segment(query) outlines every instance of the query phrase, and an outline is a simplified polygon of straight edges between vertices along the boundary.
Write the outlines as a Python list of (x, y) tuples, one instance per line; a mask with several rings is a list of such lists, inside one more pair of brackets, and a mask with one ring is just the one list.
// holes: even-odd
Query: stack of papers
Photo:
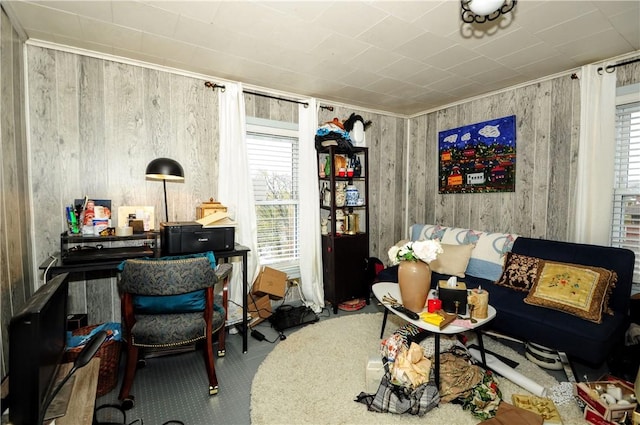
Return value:
[(204, 228), (219, 227), (234, 227), (238, 224), (229, 217), (227, 212), (218, 211), (208, 215), (195, 221), (201, 224)]

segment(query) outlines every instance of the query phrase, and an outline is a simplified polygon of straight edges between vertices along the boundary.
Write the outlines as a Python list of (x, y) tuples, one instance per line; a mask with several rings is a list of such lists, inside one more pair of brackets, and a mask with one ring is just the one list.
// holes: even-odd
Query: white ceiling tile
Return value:
[(474, 75), (481, 72), (490, 71), (500, 68), (504, 68), (504, 66), (497, 62), (493, 60), (486, 57), (476, 57), (468, 61), (462, 62), (458, 64), (447, 69), (447, 71), (451, 72), (458, 75)]
[(363, 53), (371, 47), (370, 45), (364, 42), (338, 34), (329, 34), (324, 40), (313, 49), (311, 50), (311, 54), (320, 57), (324, 57), (339, 63), (347, 63), (354, 57)]
[(172, 36), (175, 30), (178, 21), (179, 15), (153, 6), (137, 2), (122, 1), (113, 3), (113, 21), (116, 25), (120, 25), (131, 28), (141, 29), (142, 31), (165, 36)]
[(356, 37), (357, 39), (382, 48), (392, 50), (404, 44), (407, 39), (412, 39), (426, 32), (418, 28), (407, 22), (393, 16), (389, 16), (374, 25)]
[(142, 33), (142, 51), (153, 56), (165, 58), (170, 57), (172, 60), (184, 63), (188, 62), (192, 57), (197, 47), (194, 45), (178, 41), (174, 39), (159, 36), (147, 33)]
[(418, 27), (429, 32), (443, 37), (447, 37), (452, 34), (458, 32), (458, 27), (461, 21), (460, 16), (461, 7), (459, 1), (444, 1), (439, 4), (428, 13), (422, 16), (414, 22)]
[(362, 33), (377, 23), (384, 19), (386, 15), (383, 11), (363, 2), (351, 1), (336, 1), (315, 19), (313, 23), (321, 27), (349, 37), (355, 37)]
[(529, 2), (521, 1), (516, 5), (516, 22), (523, 27), (532, 33), (536, 33), (562, 24), (579, 16), (593, 12), (597, 10), (592, 1), (571, 1), (554, 0), (547, 2), (530, 2), (534, 6), (525, 10), (519, 10)]
[(412, 39), (395, 49), (395, 52), (416, 60), (423, 61), (427, 61), (429, 57), (431, 57), (440, 52), (454, 46), (454, 42), (446, 38), (430, 33), (424, 33)]
[(189, 18), (207, 23), (211, 23), (221, 3), (217, 1), (206, 1), (198, 0), (194, 1), (186, 0), (171, 1), (167, 0), (162, 0), (158, 1), (147, 1), (143, 2), (158, 8)]
[(428, 86), (432, 86), (439, 81), (449, 78), (454, 74), (452, 72), (432, 67), (429, 67), (417, 73), (406, 78), (406, 81), (413, 84), (424, 87)]
[(279, 11), (287, 15), (295, 16), (307, 22), (312, 21), (327, 10), (331, 6), (331, 2), (325, 1), (261, 1), (261, 4)]
[(86, 1), (87, 0), (73, 1), (63, 1), (45, 0), (47, 1), (33, 2), (53, 9), (57, 9), (71, 13), (109, 22), (112, 22), (112, 6), (111, 2)]
[(594, 11), (567, 21), (560, 24), (535, 33), (535, 35), (545, 41), (557, 43), (557, 40), (563, 40), (567, 42), (583, 38), (585, 34), (583, 29), (588, 28), (590, 34), (601, 32), (610, 29), (611, 25), (607, 19), (603, 16), (599, 10)]
[(20, 16), (20, 21), (21, 25), (25, 30), (34, 29), (40, 32), (48, 32), (54, 34), (78, 38), (77, 35), (81, 33), (80, 28), (80, 23), (78, 15), (64, 11), (62, 11), (31, 3), (21, 2), (12, 2), (10, 6), (14, 12)]
[(507, 55), (503, 55), (495, 60), (506, 67), (514, 68), (518, 68), (532, 61), (531, 58), (545, 59), (546, 58), (556, 57), (559, 53), (559, 52), (546, 43), (540, 43), (522, 50), (519, 50)]
[[(616, 31), (620, 33), (633, 49), (640, 50), (640, 25), (637, 23), (640, 22), (640, 10), (634, 10), (630, 13), (624, 13), (619, 15), (613, 16), (609, 18), (610, 22), (614, 25)], [(640, 1), (636, 3), (640, 9)]]
[(459, 0), (398, 1), (382, 0), (287, 1), (271, 0), (236, 1), (164, 0), (20, 1), (2, 0), (2, 5), (30, 37), (165, 65), (222, 79), (338, 102), (398, 113), (414, 114), (475, 95), (574, 69), (582, 64), (610, 59), (616, 55), (628, 54), (640, 49), (640, 1), (609, 1), (521, 0), (511, 13), (489, 25), (476, 26), (462, 25)]
[(225, 43), (229, 37), (229, 30), (184, 16), (180, 16), (175, 29), (173, 37), (180, 41), (196, 45), (207, 47), (215, 47), (220, 43)]
[(413, 22), (426, 14), (431, 12), (439, 3), (433, 0), (429, 1), (386, 1), (376, 0), (371, 2), (372, 6), (381, 9), (391, 15), (408, 22)]
[(380, 49), (376, 47), (371, 47), (362, 53), (348, 60), (347, 63), (358, 69), (364, 69), (376, 73), (383, 68), (400, 59), (401, 56), (391, 52)]
[(381, 75), (403, 81), (411, 76), (430, 68), (422, 62), (421, 62), (406, 58), (402, 58), (381, 69), (378, 73)]
[(430, 64), (441, 69), (448, 69), (457, 65), (462, 61), (467, 61), (479, 57), (480, 55), (459, 45), (456, 45), (451, 47), (433, 55), (428, 58)]
[(103, 44), (110, 44), (115, 48), (126, 49), (132, 51), (140, 51), (142, 43), (142, 31), (108, 24), (108, 23), (87, 18), (82, 18), (80, 22), (82, 30), (81, 35), (88, 41)]
[(530, 48), (541, 43), (541, 39), (520, 28), (507, 35), (502, 34), (498, 37), (493, 38), (487, 42), (479, 46), (474, 48), (474, 51), (495, 59), (503, 57), (518, 51)]
[(624, 39), (613, 29), (594, 34), (584, 38), (558, 46), (557, 50), (573, 59), (579, 65), (595, 62), (604, 55), (611, 57), (624, 54), (628, 49), (624, 49)]

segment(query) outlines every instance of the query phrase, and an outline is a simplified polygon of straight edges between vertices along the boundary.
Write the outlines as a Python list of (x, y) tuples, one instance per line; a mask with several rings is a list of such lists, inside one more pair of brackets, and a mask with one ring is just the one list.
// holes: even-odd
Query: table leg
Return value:
[(247, 319), (248, 311), (247, 300), (246, 302), (248, 291), (247, 262), (247, 254), (245, 251), (242, 255), (243, 273), (243, 289), (242, 312), (243, 315), (242, 320), (242, 337), (243, 353), (247, 353), (248, 349), (247, 347), (248, 329), (248, 323)]
[(440, 372), (440, 334), (435, 332), (435, 336), (434, 359), (434, 367), (435, 381), (436, 387), (439, 391), (440, 376), (439, 374)]
[(380, 340), (381, 339), (383, 338), (384, 330), (386, 325), (388, 313), (388, 309), (385, 308), (382, 324), (380, 336)]
[(478, 340), (479, 348), (481, 354), (482, 364), (486, 369), (486, 355), (483, 343), (482, 334), (482, 332), (478, 329), (475, 330)]

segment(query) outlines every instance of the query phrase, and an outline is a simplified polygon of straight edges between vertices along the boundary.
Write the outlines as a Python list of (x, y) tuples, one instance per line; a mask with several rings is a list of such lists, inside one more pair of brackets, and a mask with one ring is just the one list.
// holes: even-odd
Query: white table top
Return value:
[[(405, 315), (392, 308), (390, 305), (383, 303), (385, 307), (405, 320), (417, 326), (430, 332), (445, 334), (455, 334), (471, 330), (484, 325), (496, 316), (496, 309), (489, 304), (488, 311), (488, 317), (484, 319), (477, 319), (477, 323), (472, 323), (469, 321), (465, 321), (468, 326), (461, 326), (451, 323), (443, 329), (439, 329), (439, 327), (421, 320), (412, 320)], [(396, 299), (402, 304), (402, 301), (399, 286), (396, 282), (379, 282), (372, 285), (372, 290), (377, 299), (382, 303), (382, 300), (385, 295), (389, 295)], [(435, 290), (431, 290), (428, 298), (433, 298), (435, 294)]]

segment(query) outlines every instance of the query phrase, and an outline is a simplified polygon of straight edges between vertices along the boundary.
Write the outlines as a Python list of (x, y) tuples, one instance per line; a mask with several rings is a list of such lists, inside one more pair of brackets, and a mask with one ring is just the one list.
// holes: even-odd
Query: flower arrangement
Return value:
[(402, 261), (422, 261), (428, 264), (437, 258), (437, 255), (443, 252), (442, 246), (438, 240), (421, 240), (419, 241), (409, 241), (403, 244), (397, 244), (391, 247), (388, 252), (389, 258), (393, 265), (399, 264)]

